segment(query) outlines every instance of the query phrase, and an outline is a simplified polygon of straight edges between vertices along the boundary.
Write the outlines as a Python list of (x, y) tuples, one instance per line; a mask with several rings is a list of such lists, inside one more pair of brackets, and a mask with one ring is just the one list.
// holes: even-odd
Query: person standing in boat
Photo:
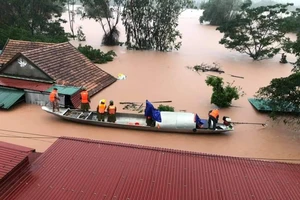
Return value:
[(116, 121), (116, 113), (117, 109), (112, 100), (110, 100), (110, 103), (107, 109), (108, 117), (107, 121), (110, 122), (115, 123)]
[[(210, 110), (208, 114), (209, 115), (208, 122), (208, 128), (211, 129), (215, 130), (216, 128), (216, 124), (218, 123), (219, 115), (219, 110), (217, 107), (216, 109)], [(211, 126), (212, 122), (213, 124), (212, 129)]]
[(83, 88), (81, 93), (80, 94), (81, 105), (81, 109), (84, 113), (85, 112), (89, 111), (90, 107), (90, 98), (88, 93), (86, 89), (87, 88)]
[(49, 99), (51, 103), (53, 108), (53, 111), (54, 113), (56, 108), (59, 113), (59, 104), (58, 102), (60, 99), (58, 95), (57, 88), (53, 88), (53, 89), (49, 96)]
[(99, 105), (97, 107), (97, 115), (98, 121), (100, 121), (104, 122), (105, 114), (106, 107), (105, 100), (106, 99), (102, 99), (101, 101), (100, 99)]

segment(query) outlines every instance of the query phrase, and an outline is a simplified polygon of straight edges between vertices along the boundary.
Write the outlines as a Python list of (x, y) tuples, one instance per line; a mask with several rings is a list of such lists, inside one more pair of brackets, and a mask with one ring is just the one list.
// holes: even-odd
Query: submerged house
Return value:
[[(12, 40), (9, 39), (0, 57), (0, 63), (2, 66), (0, 69), (0, 107), (7, 109), (16, 102), (23, 100), (29, 103), (41, 105), (45, 105), (48, 101), (48, 96), (53, 87), (57, 87), (61, 99), (60, 104), (64, 106), (73, 107), (79, 107), (80, 101), (79, 102), (81, 88), (85, 87), (92, 96), (115, 82), (117, 79), (98, 67), (91, 61), (82, 54), (72, 45), (68, 42), (55, 44), (51, 43), (46, 43)], [(7, 94), (12, 97), (7, 104)], [(20, 91), (24, 94), (20, 96)]]

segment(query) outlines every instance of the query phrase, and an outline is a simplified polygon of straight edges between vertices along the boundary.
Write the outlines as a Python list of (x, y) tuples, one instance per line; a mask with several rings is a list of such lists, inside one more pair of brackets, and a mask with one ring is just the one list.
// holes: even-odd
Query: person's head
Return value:
[(55, 91), (59, 90), (57, 88), (53, 88), (54, 92)]
[(114, 103), (111, 99), (110, 101), (110, 105), (113, 105)]
[(84, 87), (83, 86), (82, 91), (86, 91), (86, 88)]

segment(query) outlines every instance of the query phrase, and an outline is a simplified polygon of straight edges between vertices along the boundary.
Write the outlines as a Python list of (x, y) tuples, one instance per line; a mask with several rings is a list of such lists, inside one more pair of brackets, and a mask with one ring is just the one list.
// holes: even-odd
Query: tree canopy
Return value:
[(44, 1), (36, 0), (1, 0), (0, 8), (1, 12), (0, 19), (0, 49), (5, 44), (8, 38), (15, 39), (20, 39), (34, 41), (57, 42), (63, 42), (68, 40), (63, 28), (60, 23), (64, 21), (60, 18), (62, 14), (64, 6), (65, 0), (42, 0)]
[(122, 3), (126, 0), (111, 0), (113, 1), (107, 0), (79, 0), (83, 3), (84, 11), (82, 15), (84, 19), (85, 18), (93, 19), (98, 22), (99, 22), (104, 32), (104, 35), (102, 40), (102, 44), (110, 46), (118, 45), (119, 43), (119, 31), (117, 28), (121, 14), (121, 6), (124, 4)]
[(125, 27), (127, 37), (126, 44), (128, 48), (143, 50), (149, 50), (151, 49), (161, 51), (170, 51), (174, 49), (179, 49), (181, 45), (180, 41), (177, 40), (181, 38), (180, 32), (176, 29), (178, 25), (178, 18), (183, 9), (192, 2), (189, 0), (168, 0), (170, 1), (154, 0), (151, 1), (147, 0), (137, 0), (133, 1), (126, 1), (124, 7), (122, 15), (122, 20)]
[(235, 18), (217, 28), (220, 32), (225, 34), (219, 43), (224, 45), (227, 49), (233, 49), (241, 53), (244, 53), (248, 55), (254, 60), (258, 60), (267, 58), (271, 58), (279, 52), (282, 46), (281, 45), (284, 41), (287, 30), (283, 29), (282, 27), (284, 15), (288, 14), (287, 7), (294, 4), (278, 4), (270, 6), (251, 8), (250, 7), (252, 3), (249, 1), (242, 5), (241, 11), (237, 13)]
[(201, 9), (205, 10), (204, 11), (203, 14), (199, 19), (200, 23), (204, 23), (202, 22), (207, 21), (212, 25), (220, 25), (225, 23), (234, 18), (235, 14), (240, 8), (242, 1), (243, 0), (210, 0), (201, 4)]

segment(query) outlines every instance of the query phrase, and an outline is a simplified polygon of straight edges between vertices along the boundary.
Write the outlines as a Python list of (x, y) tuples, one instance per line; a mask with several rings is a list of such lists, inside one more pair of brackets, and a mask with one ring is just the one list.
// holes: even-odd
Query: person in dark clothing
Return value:
[[(219, 115), (219, 109), (217, 108), (218, 109), (210, 110), (208, 114), (209, 115), (208, 124), (208, 128), (213, 130), (216, 130), (216, 124), (218, 123)], [(211, 128), (211, 123), (213, 123), (213, 127)]]
[(281, 58), (280, 63), (284, 63), (283, 64), (287, 63), (287, 58), (286, 60), (287, 57), (283, 52)]

